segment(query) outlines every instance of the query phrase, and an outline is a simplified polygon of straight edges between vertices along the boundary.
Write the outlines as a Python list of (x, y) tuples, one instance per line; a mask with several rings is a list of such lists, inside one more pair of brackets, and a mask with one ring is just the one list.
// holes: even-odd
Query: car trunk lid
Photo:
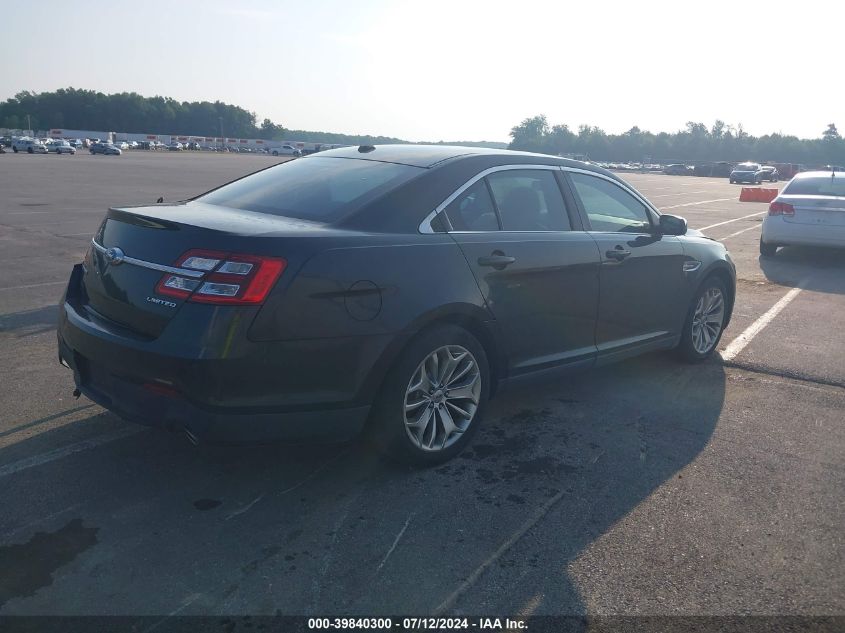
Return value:
[(794, 215), (784, 215), (784, 221), (788, 223), (828, 226), (845, 226), (845, 197), (814, 195), (781, 195), (777, 201), (793, 205)]
[(317, 223), (239, 210), (196, 202), (171, 205), (110, 209), (94, 238), (92, 246), (86, 257), (83, 284), (87, 298), (87, 307), (105, 319), (144, 337), (156, 338), (181, 309), (186, 299), (158, 293), (155, 288), (163, 276), (175, 270), (187, 278), (202, 279), (206, 273), (200, 270), (187, 270), (176, 265), (179, 258), (189, 250), (199, 249), (222, 252), (284, 257), (289, 254), (276, 252), (286, 242), (277, 238), (319, 234), (325, 227)]

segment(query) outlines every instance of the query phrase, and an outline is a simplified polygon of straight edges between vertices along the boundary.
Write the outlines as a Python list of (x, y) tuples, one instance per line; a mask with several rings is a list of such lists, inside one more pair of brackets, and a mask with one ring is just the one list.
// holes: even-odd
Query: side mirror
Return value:
[(666, 214), (660, 216), (659, 225), (660, 232), (665, 235), (676, 235), (678, 236), (686, 234), (687, 230), (687, 221), (682, 217)]

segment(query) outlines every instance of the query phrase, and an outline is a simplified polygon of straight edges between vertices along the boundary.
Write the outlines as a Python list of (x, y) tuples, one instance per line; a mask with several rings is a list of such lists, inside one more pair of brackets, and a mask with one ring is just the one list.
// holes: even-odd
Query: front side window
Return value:
[(501, 219), (502, 229), (506, 231), (567, 231), (571, 229), (563, 198), (553, 172), (548, 170), (516, 170), (496, 171), (487, 177)]
[(643, 203), (619, 186), (605, 179), (579, 173), (570, 173), (574, 188), (583, 206), (593, 231), (609, 232), (646, 233), (652, 230), (648, 211)]
[(287, 162), (256, 173), (222, 187), (198, 198), (201, 202), (262, 213), (320, 222), (332, 221), (361, 208), (381, 195), (396, 188), (422, 173), (423, 169), (406, 165), (365, 160), (323, 157), (314, 157)]

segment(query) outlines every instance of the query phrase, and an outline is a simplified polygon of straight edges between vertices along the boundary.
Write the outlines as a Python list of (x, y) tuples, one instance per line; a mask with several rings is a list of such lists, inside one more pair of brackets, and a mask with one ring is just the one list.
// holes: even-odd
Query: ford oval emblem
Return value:
[(119, 247), (113, 247), (106, 250), (105, 256), (109, 264), (114, 265), (118, 265), (122, 263), (125, 258), (125, 254)]

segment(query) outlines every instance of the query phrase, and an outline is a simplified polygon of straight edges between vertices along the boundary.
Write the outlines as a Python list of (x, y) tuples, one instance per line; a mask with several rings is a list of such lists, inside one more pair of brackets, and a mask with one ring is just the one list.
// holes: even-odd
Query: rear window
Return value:
[(243, 178), (200, 197), (199, 200), (205, 203), (282, 216), (321, 222), (332, 221), (359, 209), (372, 200), (421, 174), (422, 169), (405, 165), (364, 160), (324, 157), (314, 157), (291, 161)]
[(755, 164), (745, 163), (747, 164), (740, 164), (735, 167), (736, 170), (743, 171), (755, 171), (759, 169), (759, 165)]
[(785, 189), (782, 194), (797, 195), (813, 195), (845, 197), (845, 178), (841, 177), (822, 176), (818, 177), (813, 177), (794, 179)]

